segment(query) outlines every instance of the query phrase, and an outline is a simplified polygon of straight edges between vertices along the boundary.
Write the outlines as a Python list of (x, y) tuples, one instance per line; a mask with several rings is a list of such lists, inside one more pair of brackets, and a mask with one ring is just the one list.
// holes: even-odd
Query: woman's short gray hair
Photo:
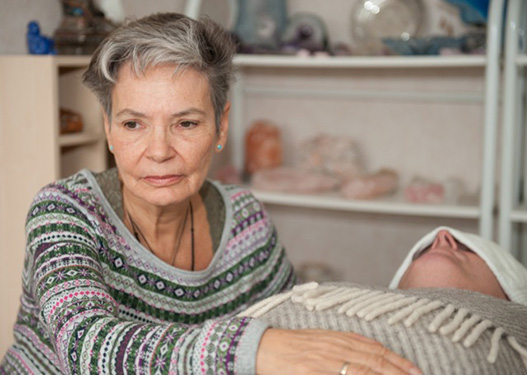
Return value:
[(101, 44), (93, 54), (88, 68), (83, 76), (83, 82), (98, 98), (109, 118), (111, 117), (112, 107), (111, 95), (120, 69), (124, 64), (130, 62), (134, 72), (139, 75), (149, 67), (164, 64), (172, 64), (178, 69), (192, 68), (202, 73), (208, 78), (217, 129), (226, 103), (229, 89), (233, 76), (233, 68), (232, 59), (235, 52), (235, 46), (229, 33), (210, 19), (204, 18), (198, 21), (176, 13), (157, 13), (137, 20), (129, 21), (112, 32)]

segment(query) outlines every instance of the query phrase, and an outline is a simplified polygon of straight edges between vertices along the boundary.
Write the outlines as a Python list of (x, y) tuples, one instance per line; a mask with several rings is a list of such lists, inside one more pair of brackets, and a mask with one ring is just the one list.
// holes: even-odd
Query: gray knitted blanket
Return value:
[(313, 328), (355, 332), (377, 340), (395, 352), (412, 361), (427, 374), (492, 375), (527, 374), (527, 306), (464, 290), (443, 289), (390, 290), (382, 288), (373, 288), (347, 283), (335, 283), (325, 284), (310, 283), (297, 286), (291, 291), (269, 298), (251, 307), (240, 315), (254, 317), (267, 322), (273, 327), (294, 329)]

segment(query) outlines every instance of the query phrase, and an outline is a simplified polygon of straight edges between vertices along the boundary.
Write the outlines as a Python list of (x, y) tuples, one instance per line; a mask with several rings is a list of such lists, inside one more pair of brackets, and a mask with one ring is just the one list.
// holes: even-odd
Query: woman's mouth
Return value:
[(171, 175), (151, 176), (147, 176), (143, 179), (148, 183), (152, 185), (159, 186), (167, 186), (175, 184), (181, 181), (183, 177), (182, 175)]

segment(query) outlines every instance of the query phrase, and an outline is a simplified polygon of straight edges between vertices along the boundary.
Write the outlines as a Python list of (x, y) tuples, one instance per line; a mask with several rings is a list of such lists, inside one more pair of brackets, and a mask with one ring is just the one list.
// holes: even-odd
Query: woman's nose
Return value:
[(170, 139), (170, 135), (163, 131), (155, 131), (149, 136), (146, 152), (147, 157), (157, 162), (162, 162), (167, 160), (171, 158), (175, 155), (175, 151), (172, 144)]
[(452, 235), (446, 230), (440, 230), (437, 234), (432, 245), (432, 248), (437, 247), (448, 247), (452, 249), (457, 250), (457, 243)]

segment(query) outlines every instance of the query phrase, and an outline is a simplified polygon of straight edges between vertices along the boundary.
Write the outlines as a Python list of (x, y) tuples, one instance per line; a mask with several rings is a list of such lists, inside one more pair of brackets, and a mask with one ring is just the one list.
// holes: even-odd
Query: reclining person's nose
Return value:
[(446, 230), (440, 230), (437, 234), (433, 243), (432, 248), (441, 246), (442, 247), (448, 247), (453, 249), (457, 249), (457, 245), (456, 241), (450, 233)]

